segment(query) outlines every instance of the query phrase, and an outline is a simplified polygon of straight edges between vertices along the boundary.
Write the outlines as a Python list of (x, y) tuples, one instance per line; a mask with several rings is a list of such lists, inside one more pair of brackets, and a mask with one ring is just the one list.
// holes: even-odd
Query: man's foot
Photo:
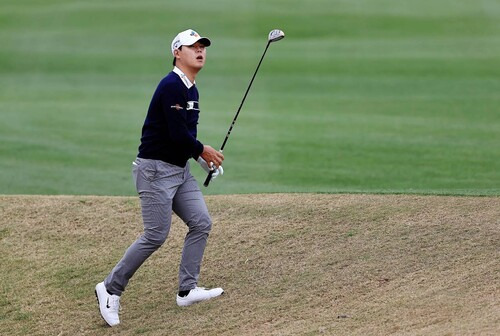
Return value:
[(223, 294), (224, 292), (223, 288), (206, 289), (202, 287), (196, 287), (193, 289), (191, 289), (187, 295), (182, 297), (177, 295), (176, 301), (178, 306), (188, 306), (195, 303), (211, 299), (219, 296)]
[(105, 287), (103, 281), (102, 283), (97, 284), (95, 290), (96, 295), (101, 315), (108, 325), (112, 326), (116, 326), (120, 323), (118, 314), (120, 306), (120, 296), (116, 295), (112, 295), (108, 293)]

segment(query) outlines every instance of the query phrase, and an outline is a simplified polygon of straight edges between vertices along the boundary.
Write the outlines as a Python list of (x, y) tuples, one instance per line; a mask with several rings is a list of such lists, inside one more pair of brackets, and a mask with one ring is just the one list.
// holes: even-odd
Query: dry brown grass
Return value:
[(219, 299), (182, 309), (175, 305), (177, 270), (185, 227), (176, 217), (166, 244), (145, 263), (132, 280), (122, 299), (121, 326), (112, 329), (107, 327), (98, 314), (93, 290), (96, 283), (102, 280), (121, 256), (126, 248), (141, 232), (139, 204), (137, 198), (115, 197), (0, 196), (0, 264), (1, 268), (0, 335), (11, 335), (343, 335), (500, 335), (500, 197), (461, 197), (364, 195), (276, 194), (264, 195), (213, 196), (206, 198), (215, 223), (205, 256), (200, 284), (224, 286), (227, 294)]

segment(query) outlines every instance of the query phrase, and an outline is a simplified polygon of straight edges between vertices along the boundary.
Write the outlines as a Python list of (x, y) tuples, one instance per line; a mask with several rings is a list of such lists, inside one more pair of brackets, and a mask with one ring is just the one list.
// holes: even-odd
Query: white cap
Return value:
[(204, 45), (207, 47), (211, 45), (211, 41), (206, 37), (202, 37), (195, 31), (191, 29), (187, 29), (187, 30), (180, 32), (173, 40), (171, 46), (171, 50), (173, 55), (174, 55), (174, 51), (184, 45), (188, 45), (186, 46), (192, 45), (199, 41)]

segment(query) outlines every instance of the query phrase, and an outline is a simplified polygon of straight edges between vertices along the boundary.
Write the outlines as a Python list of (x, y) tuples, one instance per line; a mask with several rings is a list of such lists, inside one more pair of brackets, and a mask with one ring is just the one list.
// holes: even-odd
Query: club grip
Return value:
[(203, 187), (208, 187), (209, 184), (211, 180), (212, 176), (214, 172), (214, 169), (212, 169), (208, 174), (206, 180), (205, 180), (203, 185), (205, 186)]

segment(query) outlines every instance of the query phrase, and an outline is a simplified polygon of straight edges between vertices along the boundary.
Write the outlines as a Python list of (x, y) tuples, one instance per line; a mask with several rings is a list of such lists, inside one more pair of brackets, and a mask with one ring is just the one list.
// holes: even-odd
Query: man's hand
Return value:
[[(210, 173), (211, 170), (206, 161), (200, 156), (197, 161), (204, 170), (208, 173)], [(218, 168), (215, 168), (212, 174), (212, 179), (215, 179), (219, 174), (222, 175), (223, 175), (223, 168), (221, 164)]]
[(200, 156), (207, 164), (208, 162), (209, 169), (212, 165), (212, 163), (214, 164), (216, 168), (220, 168), (219, 167), (222, 163), (224, 159), (224, 155), (220, 152), (208, 145), (204, 145), (204, 147), (203, 151)]

